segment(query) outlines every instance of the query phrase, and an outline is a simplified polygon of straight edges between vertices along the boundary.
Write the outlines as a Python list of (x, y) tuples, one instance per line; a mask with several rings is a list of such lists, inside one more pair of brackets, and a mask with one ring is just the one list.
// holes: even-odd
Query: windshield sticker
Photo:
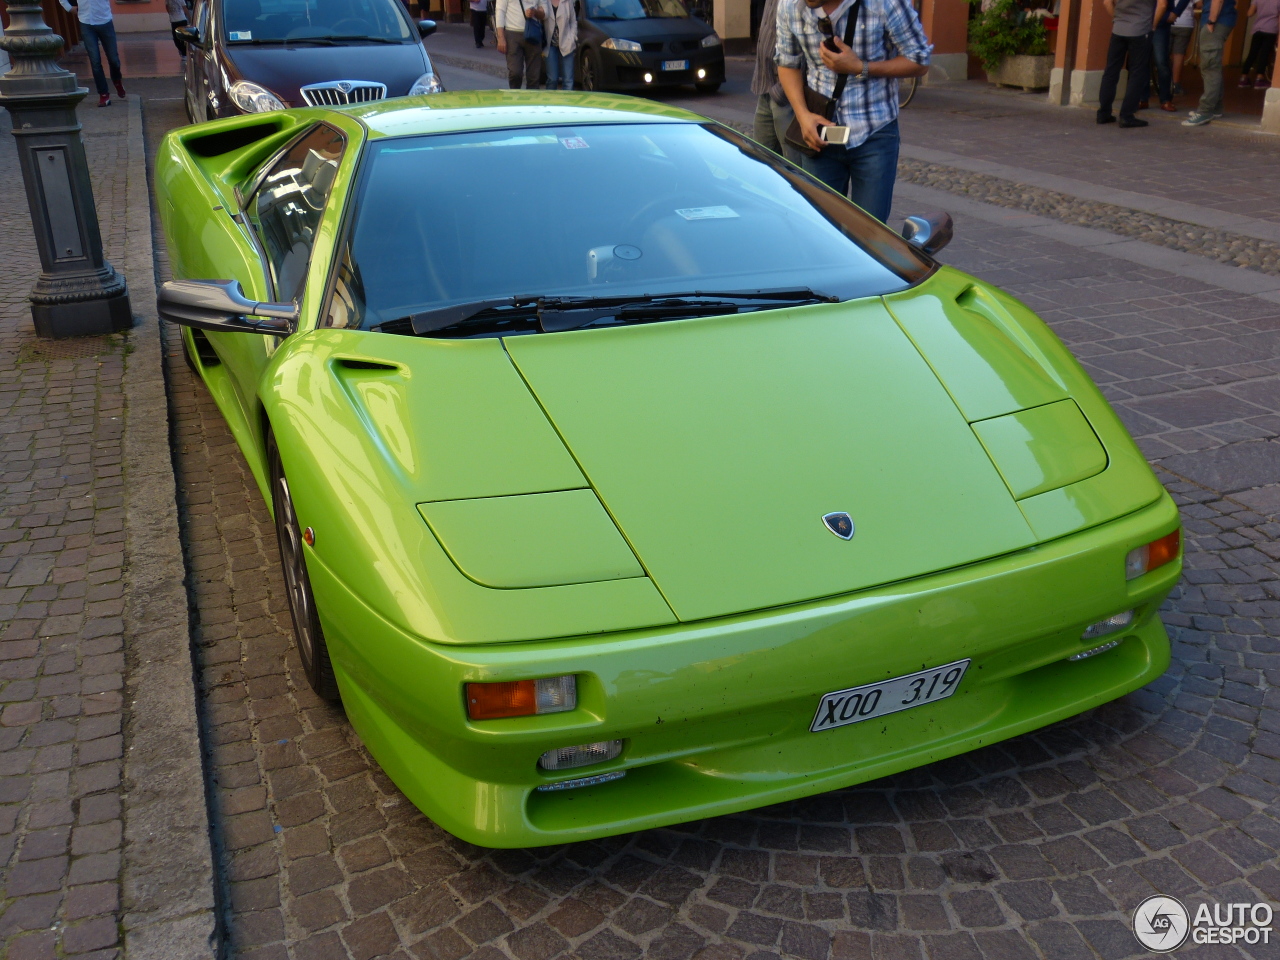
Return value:
[(675, 209), (677, 214), (688, 221), (711, 219), (720, 219), (739, 218), (739, 214), (729, 206), (715, 206)]
[(229, 40), (234, 41), (247, 41), (252, 40), (252, 31), (229, 31)]
[(584, 149), (589, 148), (588, 143), (578, 135), (573, 137), (561, 138), (560, 143), (567, 149)]

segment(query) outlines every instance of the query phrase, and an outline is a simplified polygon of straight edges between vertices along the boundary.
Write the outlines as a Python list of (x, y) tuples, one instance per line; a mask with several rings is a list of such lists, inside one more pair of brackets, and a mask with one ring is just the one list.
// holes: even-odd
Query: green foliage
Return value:
[[(1015, 0), (996, 0), (985, 11), (979, 10), (969, 25), (969, 51), (979, 58), (986, 70), (994, 71), (1006, 57), (1017, 55), (1042, 55), (1050, 53), (1047, 34), (1042, 18), (1032, 15)], [(980, 7), (983, 0), (969, 0), (973, 5)]]

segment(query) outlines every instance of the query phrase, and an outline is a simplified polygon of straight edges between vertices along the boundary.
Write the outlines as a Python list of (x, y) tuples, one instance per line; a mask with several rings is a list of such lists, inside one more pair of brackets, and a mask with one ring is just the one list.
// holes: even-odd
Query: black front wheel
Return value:
[(274, 435), (267, 432), (267, 454), (276, 529), (288, 602), (294, 627), (296, 645), (308, 683), (316, 694), (326, 700), (337, 701), (340, 696), (332, 665), (316, 610), (314, 598), (306, 569), (303, 545), (303, 532), (298, 521)]
[(596, 54), (589, 49), (583, 51), (580, 67), (581, 88), (585, 91), (600, 91), (601, 68)]

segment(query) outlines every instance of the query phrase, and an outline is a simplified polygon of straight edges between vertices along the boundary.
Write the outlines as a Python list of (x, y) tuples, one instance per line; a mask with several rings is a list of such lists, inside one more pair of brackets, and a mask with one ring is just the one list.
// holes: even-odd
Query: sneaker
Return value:
[(113, 82), (118, 95), (121, 99), (126, 99), (126, 93), (122, 81), (118, 80)]
[(1254, 89), (1270, 89), (1271, 83), (1264, 77), (1260, 76), (1254, 84)]
[(1101, 125), (1116, 122), (1116, 117), (1112, 114), (1105, 114), (1098, 112), (1096, 119), (1096, 123)]
[(1191, 127), (1204, 125), (1209, 123), (1215, 118), (1214, 115), (1194, 111), (1189, 115), (1188, 119), (1183, 121), (1181, 125)]
[(110, 105), (111, 101), (109, 95), (104, 93), (100, 95), (98, 105), (100, 107), (106, 107)]
[(1237, 85), (1240, 89), (1251, 88), (1253, 85), (1247, 74), (1242, 74)]
[(1171, 91), (1173, 95), (1185, 95), (1185, 89), (1178, 83), (1174, 83)]
[(1161, 104), (1161, 110), (1167, 112), (1176, 112), (1176, 108), (1172, 101), (1166, 101)]
[(1148, 121), (1134, 117), (1121, 117), (1118, 124), (1120, 128), (1136, 128), (1145, 127), (1149, 125)]

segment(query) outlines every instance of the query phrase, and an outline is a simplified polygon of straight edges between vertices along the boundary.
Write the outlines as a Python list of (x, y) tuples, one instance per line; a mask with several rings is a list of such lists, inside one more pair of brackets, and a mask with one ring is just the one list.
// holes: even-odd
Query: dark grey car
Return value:
[(714, 93), (725, 80), (724, 47), (717, 33), (704, 21), (691, 15), (682, 0), (582, 0), (579, 21), (579, 60), (578, 75), (582, 89), (632, 91), (663, 86), (692, 84), (702, 93)]

